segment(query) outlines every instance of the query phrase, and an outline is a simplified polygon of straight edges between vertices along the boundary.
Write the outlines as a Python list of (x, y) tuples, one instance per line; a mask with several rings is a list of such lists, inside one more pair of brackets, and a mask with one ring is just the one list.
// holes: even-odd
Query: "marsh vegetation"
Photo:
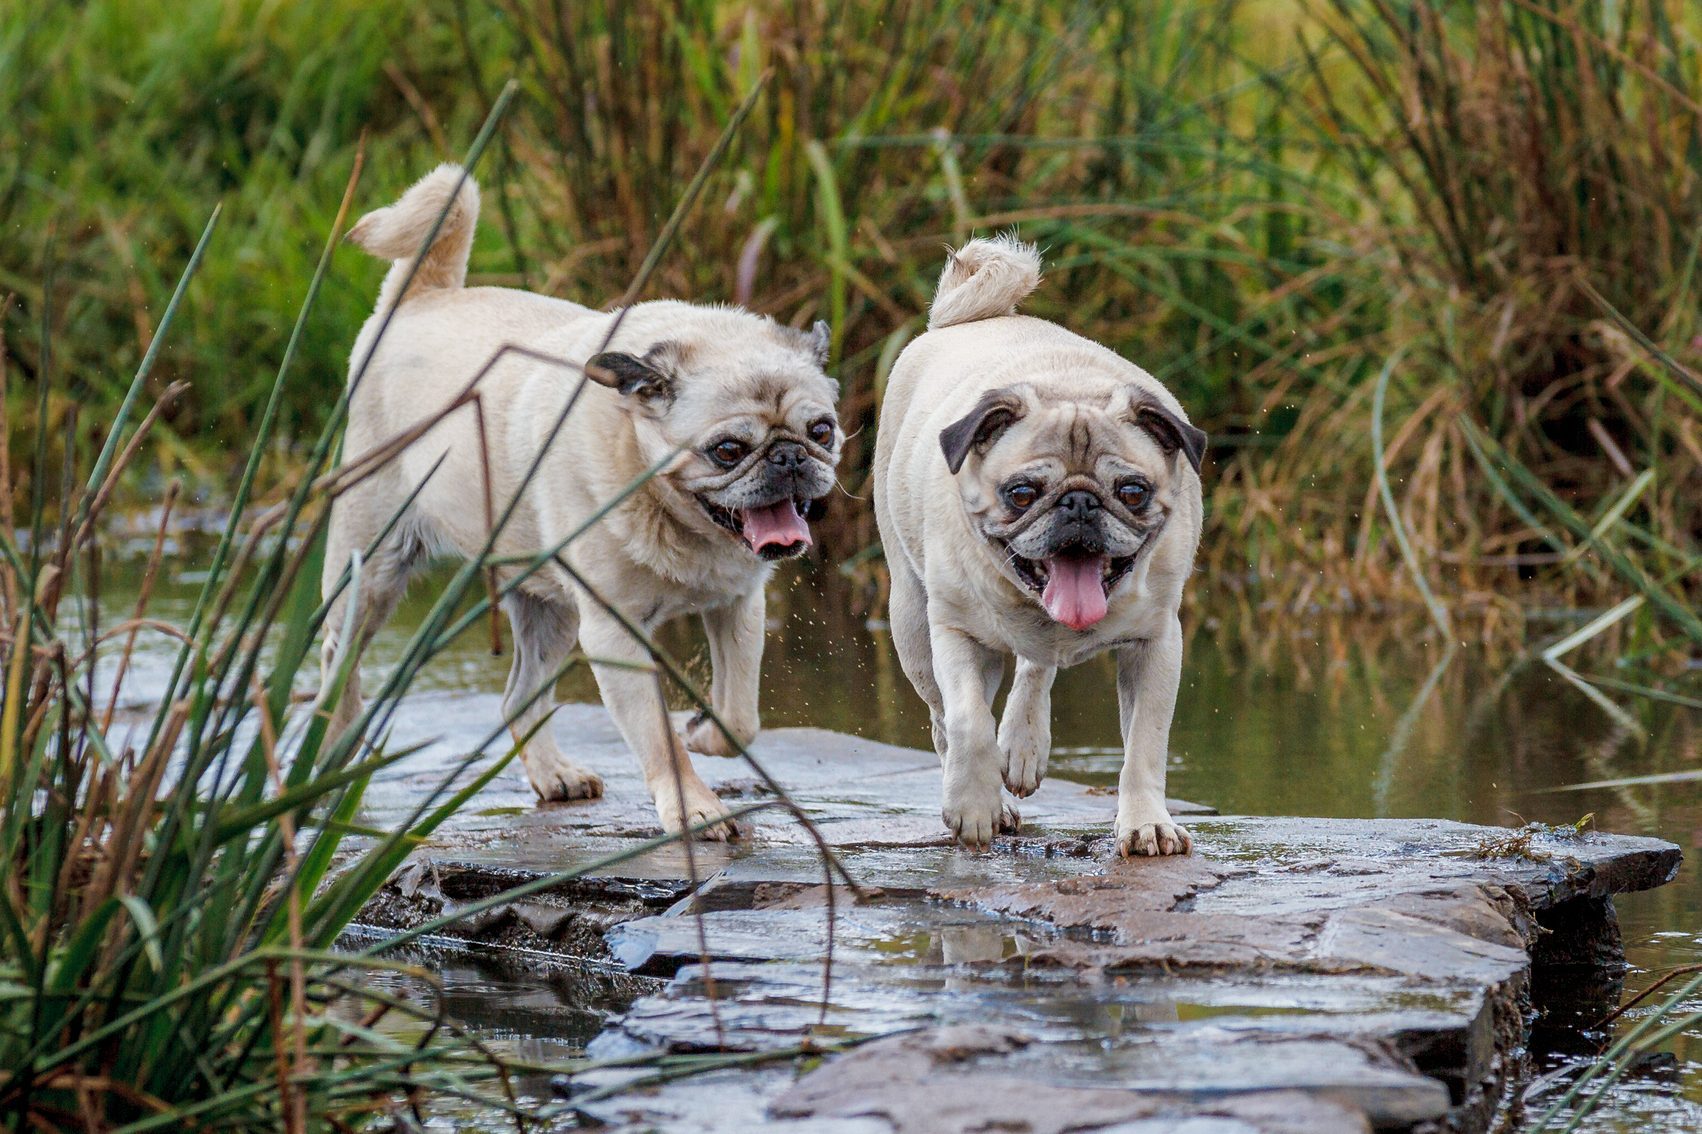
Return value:
[[(434, 1009), (416, 1029), (373, 1026), (420, 1007), (352, 974), (379, 961), (330, 950), (366, 895), (465, 793), (447, 782), (396, 830), (367, 831), (352, 819), (366, 778), (397, 753), (328, 739), (291, 701), (324, 613), (311, 586), (349, 347), (383, 269), (335, 252), (345, 220), (460, 152), (518, 83), (481, 156), (488, 219), (473, 255), (474, 280), (614, 300), (637, 278), (643, 294), (741, 303), (798, 325), (829, 319), (849, 449), (815, 567), (858, 620), (883, 608), (880, 553), (863, 497), (884, 375), (922, 321), (942, 245), (1007, 227), (1047, 248), (1050, 277), (1031, 307), (1121, 350), (1170, 385), (1211, 436), (1200, 628), (1226, 667), (1340, 698), (1343, 659), (1362, 669), (1397, 769), (1416, 732), (1460, 716), (1481, 669), (1451, 664), (1453, 643), (1478, 639), (1615, 732), (1567, 768), (1604, 786), (1625, 825), (1663, 831), (1669, 821), (1645, 794), (1693, 785), (1702, 550), (1702, 344), (1696, 271), (1702, 252), (1702, 16), (1681, 0), (1252, 0), (1134, 5), (973, 0), (936, 4), (374, 4), (95, 0), (82, 6), (0, 4), (0, 287), (5, 376), (0, 530), (5, 702), (0, 722), (0, 1115), (69, 1129), (285, 1125), (399, 1114), (434, 1092), (513, 1110), (508, 1061), (452, 1037)], [(487, 583), (475, 564), (412, 613), (366, 720), (378, 736), (413, 680), (486, 615)], [(140, 578), (101, 600), (110, 517), (155, 507)], [(1335, 615), (1377, 615), (1424, 657), (1389, 701), (1376, 634), (1318, 627)], [(185, 582), (172, 516), (193, 510), (225, 535), (194, 550), (192, 597), (160, 615), (149, 597)], [(120, 674), (157, 639), (168, 643), (158, 699), (120, 704)], [(837, 702), (811, 723), (904, 731), (903, 711)], [(1306, 809), (1309, 799), (1251, 771), (1261, 793), (1211, 801), (1252, 810)], [(1264, 730), (1296, 761), (1331, 741), (1287, 727), (1273, 698)], [(1524, 747), (1504, 774), (1555, 787), (1541, 745)], [(708, 161), (733, 111), (765, 75), (767, 86), (723, 155)], [(1641, 1035), (1695, 1025), (1692, 984)], [(1389, 797), (1344, 790), (1323, 805), (1345, 815), (1389, 807)], [(1497, 780), (1447, 805), (1521, 807)], [(1512, 709), (1508, 741), (1562, 718)], [(803, 636), (780, 650), (809, 675), (815, 647)], [(661, 239), (699, 169), (702, 197)], [(1674, 788), (1614, 783), (1636, 775), (1671, 776)], [(1331, 765), (1351, 779), (1375, 761)]]

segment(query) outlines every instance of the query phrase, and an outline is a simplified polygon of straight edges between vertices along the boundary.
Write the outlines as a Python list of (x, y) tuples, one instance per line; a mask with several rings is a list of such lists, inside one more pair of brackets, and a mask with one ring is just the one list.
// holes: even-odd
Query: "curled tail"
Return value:
[(383, 283), (377, 305), (381, 311), (406, 298), (400, 293), (422, 244), (441, 214), (444, 219), (408, 286), (408, 297), (427, 290), (462, 287), (480, 204), (478, 186), (458, 164), (442, 164), (417, 182), (394, 204), (366, 214), (350, 230), (346, 238), (374, 256), (394, 262)]
[(936, 329), (988, 318), (1014, 314), (1019, 303), (1037, 287), (1041, 278), (1041, 256), (1033, 245), (1022, 243), (1012, 235), (987, 239), (975, 239), (948, 255), (930, 310), (929, 329)]

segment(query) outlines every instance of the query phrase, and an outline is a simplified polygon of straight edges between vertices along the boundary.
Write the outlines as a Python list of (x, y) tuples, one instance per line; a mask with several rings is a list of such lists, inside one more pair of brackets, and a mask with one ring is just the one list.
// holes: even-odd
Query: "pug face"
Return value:
[(837, 385), (822, 372), (829, 338), (825, 322), (807, 334), (771, 323), (755, 331), (745, 325), (733, 327), (727, 336), (654, 343), (642, 356), (608, 351), (588, 361), (586, 374), (622, 392), (633, 415), (640, 447), (652, 467), (683, 449), (659, 476), (680, 500), (689, 499), (676, 516), (694, 529), (719, 533), (766, 561), (800, 555), (812, 542), (808, 522), (823, 513), (822, 500), (835, 485), (835, 470), (843, 439), (836, 416)]
[(1174, 503), (1183, 458), (1197, 473), (1207, 437), (1138, 387), (1117, 387), (1102, 397), (1049, 398), (1031, 385), (1019, 384), (987, 392), (969, 414), (941, 432), (941, 444), (971, 523), (997, 552), (1003, 574), (1037, 601), (1056, 622), (1084, 632), (1106, 616), (1112, 595), (1162, 528)]

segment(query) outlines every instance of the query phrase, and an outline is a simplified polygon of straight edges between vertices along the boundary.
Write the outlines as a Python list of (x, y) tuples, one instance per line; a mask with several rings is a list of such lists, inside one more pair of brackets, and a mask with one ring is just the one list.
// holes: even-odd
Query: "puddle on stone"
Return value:
[[(598, 967), (594, 969), (541, 957), (493, 952), (485, 956), (469, 955), (458, 942), (439, 945), (430, 938), (390, 954), (389, 959), (430, 969), (442, 990), (406, 973), (368, 969), (362, 977), (365, 986), (428, 1011), (441, 1010), (445, 1019), (498, 1057), (526, 1065), (563, 1066), (584, 1056), (591, 1042), (640, 995), (654, 990), (656, 983)], [(446, 1131), (513, 1128), (476, 1101), (444, 1097), (435, 1100), (425, 1128)], [(520, 1073), (512, 1078), (516, 1099), (532, 1109), (556, 1104), (549, 1074)], [(378, 1021), (377, 1030), (403, 1040), (419, 1040), (426, 1024), (395, 1011)], [(527, 1123), (526, 1129), (545, 1134), (582, 1128), (570, 1113)], [(343, 944), (351, 949), (368, 943), (359, 931), (346, 936)]]
[[(517, 950), (488, 949), (469, 951), (465, 942), (427, 937), (387, 954), (385, 959), (426, 969), (442, 980), (441, 1002), (431, 986), (404, 972), (373, 969), (367, 983), (412, 1002), (440, 1006), (446, 1016), (486, 1037), (520, 1042), (537, 1041), (561, 1059), (577, 1054), (636, 999), (657, 989), (658, 984), (605, 963), (583, 962)], [(368, 944), (375, 934), (357, 929), (345, 935), (341, 945), (352, 949)]]
[(893, 960), (926, 965), (950, 965), (1000, 962), (1027, 955), (1040, 937), (1013, 932), (1001, 925), (977, 924), (945, 927), (933, 931), (923, 930), (873, 943), (872, 948), (882, 955), (883, 960)]

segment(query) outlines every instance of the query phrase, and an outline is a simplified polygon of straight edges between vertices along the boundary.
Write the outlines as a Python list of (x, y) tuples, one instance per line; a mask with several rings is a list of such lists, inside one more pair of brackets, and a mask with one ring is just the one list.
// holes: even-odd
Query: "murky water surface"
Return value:
[[(1373, 621), (1309, 623), (1216, 611), (1203, 587), (1190, 611), (1191, 639), (1171, 744), (1170, 793), (1234, 813), (1369, 817), (1437, 817), (1484, 823), (1571, 822), (1590, 812), (1603, 830), (1660, 836), (1682, 845), (1688, 860), (1679, 880), (1659, 890), (1618, 899), (1633, 993), (1673, 966), (1702, 962), (1702, 783), (1688, 781), (1579, 788), (1575, 786), (1702, 768), (1702, 718), (1686, 708), (1610, 693), (1619, 710), (1598, 703), (1542, 663), (1411, 644), (1389, 625)], [(796, 569), (783, 573), (774, 590), (764, 678), (764, 723), (829, 727), (927, 750), (926, 716), (899, 669), (888, 635), (851, 607), (836, 579), (805, 578)], [(466, 1025), (500, 1047), (535, 1057), (575, 1053), (590, 1032), (584, 1013), (538, 983), (517, 990), (472, 963), (458, 962), (444, 972)], [(1061, 675), (1054, 696), (1054, 776), (1111, 786), (1120, 763), (1112, 666), (1106, 658)], [(1606, 1132), (1702, 1129), (1702, 1028), (1701, 1024), (1669, 1041), (1676, 1062), (1625, 1084), (1582, 1129)], [(489, 655), (489, 630), (481, 625), (432, 666), (415, 690), (501, 690), (508, 662)], [(417, 587), (370, 655), (376, 676), (435, 596), (429, 581)], [(1538, 1031), (1545, 1068), (1563, 1065), (1586, 1041), (1575, 1028)], [(171, 619), (185, 614), (195, 577), (187, 571), (166, 582), (154, 613)], [(672, 627), (664, 642), (707, 678), (707, 657), (692, 626)], [(952, 943), (916, 938), (893, 942), (894, 953), (937, 960)], [(564, 698), (592, 701), (595, 688), (583, 670), (563, 681)], [(483, 1008), (494, 998), (541, 1009), (498, 1019)], [(1614, 674), (1612, 657), (1569, 658), (1584, 673)], [(1535, 629), (1556, 638), (1577, 624), (1562, 619)], [(150, 668), (142, 664), (129, 692), (145, 692)], [(1020, 947), (1013, 938), (988, 949), (999, 954)]]

